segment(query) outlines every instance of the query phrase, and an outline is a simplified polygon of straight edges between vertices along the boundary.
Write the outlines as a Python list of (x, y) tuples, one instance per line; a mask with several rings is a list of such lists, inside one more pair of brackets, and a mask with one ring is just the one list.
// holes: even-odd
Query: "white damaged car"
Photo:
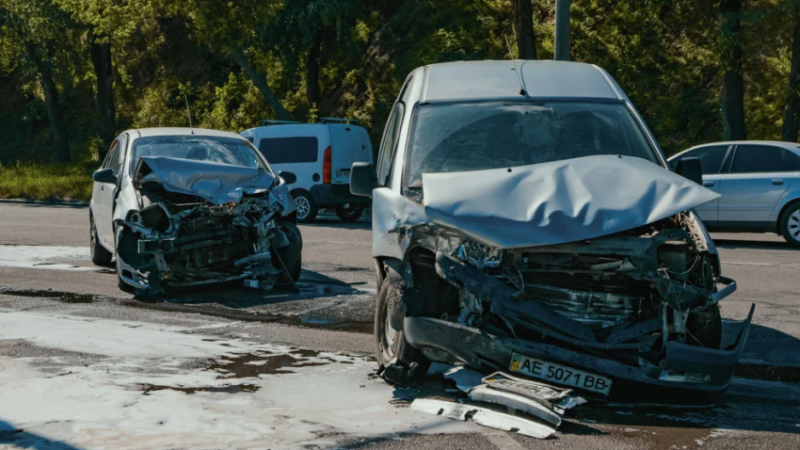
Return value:
[(246, 279), (250, 285), (268, 289), (276, 283), (292, 284), (300, 277), (302, 238), (295, 222), (295, 207), (287, 186), (295, 181), (292, 173), (275, 174), (263, 156), (245, 139), (233, 133), (210, 130), (183, 128), (154, 128), (124, 131), (113, 143), (100, 169), (93, 174), (94, 185), (90, 208), (90, 246), (92, 262), (99, 265), (109, 265), (115, 257), (120, 288), (143, 294), (158, 294), (166, 289)]
[(388, 121), (376, 166), (356, 162), (351, 171), (351, 192), (373, 197), (373, 252), (380, 286), (375, 318), (377, 358), (387, 381), (406, 385), (424, 375), (431, 361), (466, 365), (486, 373), (502, 371), (576, 389), (583, 396), (607, 401), (696, 406), (713, 404), (726, 389), (746, 341), (753, 311), (731, 338), (723, 341), (719, 302), (735, 290), (736, 283), (722, 275), (718, 252), (693, 208), (719, 196), (698, 184), (702, 172), (699, 159), (686, 159), (672, 172), (649, 129), (617, 83), (604, 70), (589, 64), (548, 61), (485, 61), (438, 64), (415, 69), (405, 82)]

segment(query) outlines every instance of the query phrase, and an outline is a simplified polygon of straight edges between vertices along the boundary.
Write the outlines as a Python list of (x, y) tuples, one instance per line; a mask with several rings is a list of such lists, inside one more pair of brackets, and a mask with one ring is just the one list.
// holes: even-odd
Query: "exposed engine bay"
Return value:
[[(666, 307), (669, 315), (699, 309), (711, 309), (717, 302), (710, 299), (717, 289), (713, 263), (701, 234), (695, 233), (696, 239), (690, 231), (694, 224), (690, 213), (683, 213), (657, 223), (619, 234), (575, 243), (508, 251), (496, 250), (472, 243), (461, 244), (451, 257), (468, 264), (499, 280), (516, 291), (515, 300), (519, 302), (537, 301), (548, 311), (578, 322), (593, 330), (598, 339), (619, 324), (640, 322), (662, 316)], [(706, 345), (685, 329), (686, 314), (671, 323), (670, 330), (680, 342), (692, 342), (696, 345), (718, 347), (719, 343)], [(478, 307), (476, 302), (463, 301), (460, 323), (471, 326), (486, 321), (483, 310), (468, 310), (469, 305)]]
[[(228, 202), (217, 204), (199, 195), (169, 191), (156, 172), (139, 170), (135, 187), (141, 209), (128, 213), (127, 220), (118, 225), (118, 250), (121, 279), (138, 290), (153, 295), (168, 287), (181, 287), (245, 279), (253, 288), (270, 289), (276, 284), (292, 285), (300, 276), (302, 241), (298, 227), (286, 216), (294, 210), (286, 185), (276, 184), (270, 189), (239, 193), (239, 198)], [(213, 173), (206, 178), (213, 178)]]

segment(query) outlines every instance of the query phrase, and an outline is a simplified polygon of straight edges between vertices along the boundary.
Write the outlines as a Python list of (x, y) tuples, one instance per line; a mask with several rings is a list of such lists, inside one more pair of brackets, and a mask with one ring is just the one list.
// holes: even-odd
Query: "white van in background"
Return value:
[(346, 222), (356, 222), (370, 202), (368, 198), (351, 195), (349, 184), (351, 167), (354, 162), (373, 162), (372, 148), (368, 133), (363, 127), (357, 126), (358, 120), (330, 118), (323, 118), (321, 123), (311, 124), (282, 121), (263, 121), (262, 126), (241, 132), (241, 136), (251, 141), (265, 157), (273, 170), (293, 172), (298, 180), (291, 186), (297, 209), (297, 221), (302, 222), (313, 222), (320, 208), (334, 208), (340, 219)]

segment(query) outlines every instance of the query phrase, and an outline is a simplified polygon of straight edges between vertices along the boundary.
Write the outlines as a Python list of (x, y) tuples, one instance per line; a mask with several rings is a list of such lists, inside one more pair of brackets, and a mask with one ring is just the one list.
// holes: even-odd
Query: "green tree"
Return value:
[(784, 115), (781, 138), (785, 141), (794, 142), (798, 142), (798, 127), (800, 124), (800, 1), (787, 1), (788, 16), (792, 19), (793, 24), (793, 31), (791, 39), (791, 69), (789, 77), (789, 84), (784, 109)]
[(360, 1), (352, 0), (287, 0), (273, 22), (267, 25), (272, 29), (265, 34), (273, 36), (273, 40), (280, 43), (280, 51), (288, 66), (293, 67), (298, 65), (300, 58), (305, 57), (304, 61), (307, 105), (312, 109), (319, 109), (321, 104), (320, 75), (324, 65), (334, 57), (345, 57), (340, 47), (347, 47), (351, 41), (352, 31), (357, 19), (363, 12)]
[(282, 2), (278, 0), (235, 0), (226, 2), (217, 0), (189, 0), (184, 6), (200, 41), (232, 58), (261, 93), (277, 118), (283, 120), (290, 120), (291, 116), (269, 84), (270, 72), (269, 50), (273, 47), (274, 43), (264, 39), (269, 34), (262, 31), (268, 29), (267, 23), (273, 19), (282, 6)]
[(744, 140), (747, 136), (745, 123), (743, 59), (743, 36), (741, 24), (741, 18), (743, 6), (743, 0), (720, 0), (721, 23), (720, 46), (720, 59), (724, 73), (723, 78), (723, 87), (721, 100), (724, 139), (729, 140)]
[(70, 146), (56, 79), (60, 61), (63, 57), (63, 38), (74, 25), (69, 17), (47, 0), (1, 0), (0, 5), (0, 37), (3, 41), (3, 45), (13, 49), (9, 54), (19, 56), (24, 69), (28, 75), (37, 77), (43, 93), (53, 141), (55, 146), (55, 159), (64, 162), (71, 160)]
[(533, 10), (531, 0), (513, 0), (514, 27), (519, 55), (520, 59), (533, 60), (537, 59), (535, 31), (533, 24)]

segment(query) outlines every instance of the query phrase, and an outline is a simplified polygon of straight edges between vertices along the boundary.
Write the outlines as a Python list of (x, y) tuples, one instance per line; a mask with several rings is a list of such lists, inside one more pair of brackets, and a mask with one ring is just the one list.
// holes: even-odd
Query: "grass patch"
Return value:
[(92, 172), (97, 169), (98, 163), (94, 162), (83, 162), (79, 163), (56, 163), (44, 165), (27, 164), (19, 163), (15, 165), (5, 166), (0, 165), (0, 198), (17, 198), (39, 200), (76, 200), (87, 201), (91, 199), (93, 183), (91, 176)]

